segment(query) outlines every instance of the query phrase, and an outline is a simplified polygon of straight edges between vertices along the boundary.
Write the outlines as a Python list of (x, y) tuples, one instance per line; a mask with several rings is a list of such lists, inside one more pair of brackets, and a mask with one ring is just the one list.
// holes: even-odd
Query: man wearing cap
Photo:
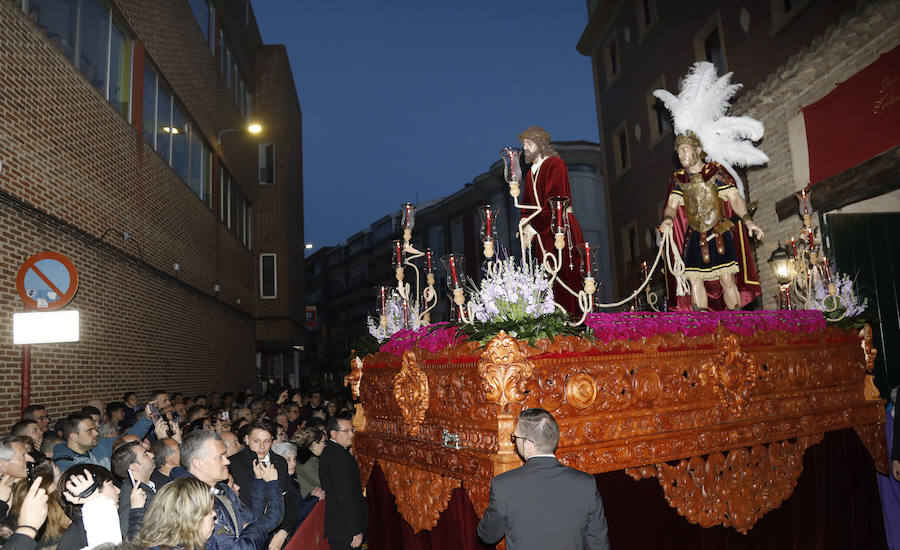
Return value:
[(540, 206), (541, 210), (535, 215), (535, 209), (521, 209), (521, 217), (525, 218), (533, 215), (520, 238), (529, 244), (535, 258), (541, 263), (545, 252), (557, 256), (549, 198), (560, 197), (570, 199), (565, 214), (568, 222), (558, 280), (554, 285), (554, 297), (556, 302), (561, 305), (571, 314), (581, 314), (575, 296), (562, 287), (560, 281), (576, 293), (582, 289), (583, 283), (580, 274), (580, 259), (574, 247), (584, 242), (582, 231), (572, 211), (572, 198), (566, 164), (550, 144), (550, 136), (542, 127), (532, 126), (518, 135), (524, 150), (525, 161), (529, 166), (525, 176), (525, 184), (520, 202), (524, 205)]

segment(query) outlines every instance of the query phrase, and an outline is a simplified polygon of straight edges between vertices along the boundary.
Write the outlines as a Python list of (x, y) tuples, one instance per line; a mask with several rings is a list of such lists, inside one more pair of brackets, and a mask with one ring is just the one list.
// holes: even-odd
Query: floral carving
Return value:
[(505, 408), (511, 403), (519, 403), (524, 399), (527, 380), (533, 375), (533, 367), (519, 341), (508, 335), (504, 331), (500, 331), (498, 335), (488, 344), (483, 357), (478, 363), (478, 369), (486, 399)]
[(595, 380), (589, 375), (582, 373), (578, 373), (571, 376), (568, 380), (566, 386), (566, 399), (568, 403), (580, 409), (585, 409), (591, 406), (597, 398), (597, 388)]
[(865, 367), (867, 372), (871, 372), (874, 366), (874, 362), (877, 354), (877, 350), (873, 344), (873, 338), (871, 324), (867, 324), (860, 330), (861, 344), (865, 357), (866, 363)]
[(712, 383), (715, 390), (721, 398), (739, 410), (745, 408), (750, 398), (750, 392), (755, 386), (757, 375), (757, 362), (751, 355), (742, 352), (738, 336), (727, 332), (721, 325), (717, 331), (716, 340), (719, 353), (711, 359), (703, 362), (701, 366), (702, 377), (706, 383)]
[(406, 351), (403, 355), (401, 370), (393, 377), (393, 388), (394, 396), (399, 407), (403, 418), (406, 434), (414, 436), (418, 434), (419, 429), (429, 405), (429, 388), (427, 376), (419, 367), (416, 360), (416, 354), (412, 351)]
[(489, 483), (467, 482), (464, 483), (464, 487), (476, 513), (480, 519), (483, 515), (489, 503), (490, 495), (490, 488)]
[(358, 355), (351, 360), (351, 371), (344, 379), (344, 385), (350, 388), (352, 395), (355, 400), (359, 400), (360, 385), (363, 372), (363, 361)]
[(731, 527), (744, 534), (767, 512), (778, 507), (792, 493), (802, 469), (804, 451), (811, 445), (821, 440), (822, 434), (814, 436), (802, 437), (795, 442), (777, 441), (769, 444), (731, 450), (726, 454), (713, 452), (705, 459), (699, 456), (684, 459), (674, 466), (664, 463), (625, 470), (635, 479), (657, 477), (662, 487), (667, 502), (690, 522), (706, 527), (717, 525)]
[(398, 511), (416, 533), (423, 530), (429, 530), (436, 525), (441, 513), (447, 508), (453, 490), (461, 486), (460, 480), (414, 467), (383, 460), (379, 460), (388, 485), (395, 498)]
[(375, 462), (375, 458), (364, 454), (354, 453), (359, 467), (361, 482), (361, 486), (365, 488), (366, 487)]
[(632, 376), (632, 383), (635, 396), (640, 400), (647, 403), (652, 402), (660, 395), (661, 390), (661, 386), (659, 374), (655, 369), (648, 367), (638, 367)]

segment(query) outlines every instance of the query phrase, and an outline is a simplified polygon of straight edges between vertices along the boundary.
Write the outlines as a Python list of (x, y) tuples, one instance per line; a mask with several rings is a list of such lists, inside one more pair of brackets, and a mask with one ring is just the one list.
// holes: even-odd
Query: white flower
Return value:
[(531, 264), (518, 265), (513, 257), (495, 263), (493, 270), (488, 272), (481, 282), (480, 287), (473, 294), (471, 303), (474, 316), (480, 322), (507, 320), (521, 320), (527, 317), (535, 317), (542, 314), (551, 313), (555, 310), (550, 284), (543, 269)]

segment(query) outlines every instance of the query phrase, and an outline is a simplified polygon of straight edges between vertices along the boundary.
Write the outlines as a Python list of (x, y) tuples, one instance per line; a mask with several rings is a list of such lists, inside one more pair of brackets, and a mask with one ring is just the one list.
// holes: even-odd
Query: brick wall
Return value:
[[(32, 402), (46, 403), (55, 416), (79, 407), (89, 398), (118, 399), (126, 389), (144, 394), (158, 386), (190, 392), (243, 389), (255, 382), (255, 257), (218, 220), (216, 209), (209, 210), (160, 156), (144, 143), (140, 135), (83, 77), (12, 2), (1, 1), (0, 8), (0, 170), (0, 430), (16, 419), (20, 394), (20, 348), (12, 344), (12, 314), (24, 309), (15, 292), (15, 271), (28, 256), (48, 249), (70, 255), (79, 270), (82, 285), (71, 306), (82, 315), (81, 342), (34, 346), (32, 354)], [(214, 148), (216, 132), (244, 121), (219, 76), (215, 61), (185, 2), (120, 0), (112, 4), (131, 31), (141, 41), (193, 121)], [(220, 154), (248, 199), (256, 199), (256, 143), (231, 134)], [(258, 32), (230, 37), (235, 51), (252, 53), (259, 41)], [(248, 84), (253, 76), (252, 67), (243, 67)], [(114, 231), (130, 233), (133, 239), (126, 241)], [(212, 293), (216, 283), (222, 286), (218, 297)]]
[[(859, 14), (846, 17), (813, 40), (811, 44), (792, 57), (755, 88), (748, 90), (732, 109), (734, 115), (751, 115), (765, 124), (765, 136), (760, 146), (771, 159), (767, 165), (749, 170), (748, 177), (752, 198), (761, 204), (755, 219), (766, 232), (766, 239), (757, 249), (757, 257), (763, 265), (779, 242), (784, 242), (797, 234), (802, 226), (799, 215), (777, 222), (775, 203), (805, 186), (806, 182), (794, 182), (787, 122), (800, 112), (800, 107), (813, 103), (832, 91), (836, 84), (846, 80), (900, 43), (900, 2), (881, 2), (869, 6)], [(766, 309), (774, 309), (777, 284), (768, 266), (760, 265), (759, 272), (764, 291), (763, 302)], [(813, 213), (814, 226), (817, 216)]]

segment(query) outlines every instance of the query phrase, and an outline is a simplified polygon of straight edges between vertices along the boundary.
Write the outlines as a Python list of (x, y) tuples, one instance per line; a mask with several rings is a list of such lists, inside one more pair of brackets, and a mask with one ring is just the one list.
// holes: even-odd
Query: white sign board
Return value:
[(13, 318), (14, 344), (35, 344), (79, 341), (79, 312), (72, 310), (15, 313)]

